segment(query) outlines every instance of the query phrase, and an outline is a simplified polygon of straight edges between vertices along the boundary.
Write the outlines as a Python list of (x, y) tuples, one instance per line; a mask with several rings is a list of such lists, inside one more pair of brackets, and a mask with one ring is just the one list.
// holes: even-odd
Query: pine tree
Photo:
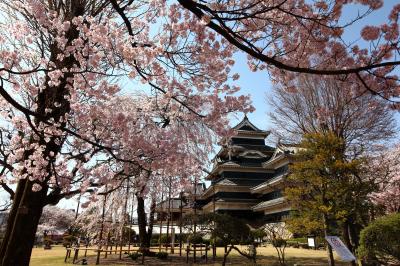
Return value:
[[(313, 233), (318, 233), (326, 235), (338, 234), (340, 224), (347, 221), (349, 217), (354, 215), (366, 201), (368, 183), (358, 178), (362, 169), (362, 160), (346, 160), (344, 140), (338, 137), (332, 132), (324, 132), (305, 135), (301, 144), (301, 147), (290, 169), (291, 174), (286, 179), (287, 185), (285, 191), (285, 196), (295, 211), (291, 217), (287, 221), (292, 230)], [(332, 251), (329, 247), (329, 255), (330, 265), (334, 265)], [(361, 197), (357, 196), (361, 193)]]

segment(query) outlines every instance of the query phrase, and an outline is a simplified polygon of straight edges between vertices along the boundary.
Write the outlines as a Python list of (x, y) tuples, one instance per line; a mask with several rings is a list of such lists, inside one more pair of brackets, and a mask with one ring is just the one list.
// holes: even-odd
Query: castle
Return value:
[[(179, 214), (174, 212), (189, 213), (195, 207), (197, 211), (207, 213), (211, 212), (224, 213), (246, 220), (250, 224), (256, 226), (268, 223), (280, 221), (289, 213), (290, 207), (282, 195), (283, 179), (288, 172), (288, 165), (295, 151), (293, 147), (281, 144), (275, 148), (265, 144), (265, 140), (271, 132), (261, 130), (251, 123), (245, 115), (243, 120), (233, 128), (235, 134), (230, 138), (225, 140), (223, 145), (213, 160), (213, 167), (205, 179), (211, 183), (207, 189), (203, 184), (197, 184), (196, 189), (195, 204), (184, 204), (178, 199), (171, 199), (173, 207), (169, 209), (171, 221), (178, 221)], [(162, 213), (167, 211), (167, 208), (160, 208), (167, 205), (165, 201), (158, 205), (157, 212), (159, 218), (163, 217)]]

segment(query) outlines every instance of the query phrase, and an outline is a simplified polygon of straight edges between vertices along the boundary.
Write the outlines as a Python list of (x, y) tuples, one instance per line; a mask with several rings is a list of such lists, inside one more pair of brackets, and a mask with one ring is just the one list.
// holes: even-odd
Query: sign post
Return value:
[(347, 247), (340, 239), (339, 237), (335, 236), (325, 236), (326, 239), (330, 245), (336, 252), (341, 258), (342, 260), (347, 262), (354, 261), (356, 260), (355, 256), (352, 253)]

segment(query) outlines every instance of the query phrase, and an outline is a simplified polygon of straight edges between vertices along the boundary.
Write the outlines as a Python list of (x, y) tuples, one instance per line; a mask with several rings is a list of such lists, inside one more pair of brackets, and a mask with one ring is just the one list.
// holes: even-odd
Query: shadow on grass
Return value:
[[(289, 266), (295, 265), (300, 266), (313, 266), (325, 265), (329, 264), (327, 258), (316, 258), (294, 257), (288, 257), (286, 258), (285, 259), (285, 264)], [(259, 255), (261, 256), (257, 256), (257, 265), (261, 265), (266, 266), (264, 265), (273, 266), (280, 266), (279, 262), (277, 257), (271, 256), (267, 256)], [(350, 265), (340, 261), (335, 261), (335, 265), (341, 266)], [(248, 263), (247, 263), (246, 265), (253, 265)]]
[[(145, 257), (144, 265), (150, 265), (154, 266), (169, 265), (181, 266), (186, 265), (221, 265), (222, 261), (222, 257), (217, 257), (215, 261), (209, 258), (207, 264), (204, 259), (198, 258), (195, 264), (193, 262), (193, 258), (191, 257), (188, 264), (186, 262), (186, 257), (177, 255), (172, 255), (170, 254), (167, 260), (161, 260), (154, 257)], [(291, 266), (295, 265), (300, 266), (312, 266), (327, 265), (327, 259), (321, 258), (288, 257), (286, 260), (286, 265)], [(141, 257), (136, 260), (132, 260), (124, 255), (121, 261), (118, 255), (112, 255), (107, 258), (101, 258), (100, 263), (102, 265), (141, 265)], [(280, 266), (277, 257), (259, 255), (261, 256), (257, 256), (257, 266)], [(227, 258), (227, 265), (242, 265), (255, 266), (249, 260), (243, 257), (235, 256)], [(94, 265), (95, 263), (96, 256), (88, 256), (88, 265)], [(349, 265), (344, 262), (337, 261), (335, 265), (342, 266)], [(67, 262), (71, 263), (72, 259)]]

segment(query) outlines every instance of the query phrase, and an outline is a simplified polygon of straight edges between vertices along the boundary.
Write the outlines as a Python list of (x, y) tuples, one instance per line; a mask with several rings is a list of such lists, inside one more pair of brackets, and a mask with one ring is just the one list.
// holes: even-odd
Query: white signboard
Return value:
[(310, 237), (306, 240), (308, 240), (308, 246), (311, 247), (315, 247), (315, 238), (311, 237)]
[(342, 260), (347, 262), (354, 261), (356, 260), (355, 256), (354, 256), (344, 243), (341, 241), (339, 237), (335, 236), (325, 236), (326, 239), (330, 245), (336, 252), (341, 258)]

